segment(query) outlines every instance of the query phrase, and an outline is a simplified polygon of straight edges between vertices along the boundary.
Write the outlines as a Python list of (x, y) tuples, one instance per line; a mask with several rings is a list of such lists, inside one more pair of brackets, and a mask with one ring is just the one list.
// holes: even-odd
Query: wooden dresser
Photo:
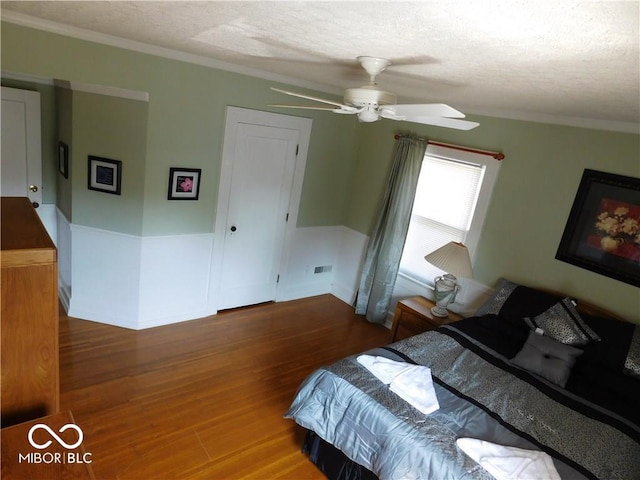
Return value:
[(29, 200), (21, 197), (1, 197), (1, 258), (1, 351), (1, 405), (2, 427), (59, 412), (58, 308), (57, 283), (57, 250)]

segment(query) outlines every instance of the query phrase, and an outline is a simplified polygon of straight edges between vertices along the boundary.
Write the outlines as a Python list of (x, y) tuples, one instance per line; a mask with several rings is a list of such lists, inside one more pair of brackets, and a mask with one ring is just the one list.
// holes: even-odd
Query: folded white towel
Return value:
[(560, 477), (553, 463), (552, 457), (543, 452), (500, 445), (473, 438), (460, 438), (455, 442), (465, 453), (484, 468), (498, 480), (560, 480)]
[(412, 365), (405, 362), (399, 362), (391, 360), (381, 356), (359, 355), (356, 360), (377, 377), (381, 381), (386, 384), (390, 384), (395, 377), (407, 369)]
[(434, 389), (430, 368), (415, 365), (397, 375), (390, 384), (390, 390), (398, 395), (421, 412), (427, 415), (436, 411), (440, 408)]
[(424, 414), (429, 414), (439, 409), (439, 405), (434, 388), (430, 369), (428, 367), (395, 361), (380, 356), (360, 355), (356, 360), (384, 383), (390, 385), (390, 390)]

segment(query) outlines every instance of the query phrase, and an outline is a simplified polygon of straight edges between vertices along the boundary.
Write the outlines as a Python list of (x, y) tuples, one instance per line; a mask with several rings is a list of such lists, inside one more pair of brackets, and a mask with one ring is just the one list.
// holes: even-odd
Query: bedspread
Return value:
[(355, 355), (320, 369), (310, 375), (301, 386), (285, 416), (312, 431), (342, 451), (352, 460), (372, 471), (381, 479), (485, 479), (493, 477), (456, 447), (456, 439), (463, 437), (475, 438), (502, 445), (546, 452), (553, 457), (555, 466), (562, 478), (593, 478), (629, 480), (640, 478), (636, 459), (640, 458), (640, 429), (636, 418), (626, 414), (636, 410), (637, 391), (630, 393), (630, 402), (612, 395), (613, 401), (597, 403), (516, 367), (508, 361), (513, 342), (496, 342), (494, 334), (485, 338), (474, 323), (466, 320), (365, 353), (427, 366), (431, 369), (440, 409), (429, 415), (423, 415), (398, 397), (356, 361)]

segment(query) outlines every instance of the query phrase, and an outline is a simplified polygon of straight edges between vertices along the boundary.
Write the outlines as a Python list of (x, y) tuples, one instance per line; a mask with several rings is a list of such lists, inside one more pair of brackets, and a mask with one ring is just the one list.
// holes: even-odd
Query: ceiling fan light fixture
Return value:
[(375, 105), (367, 105), (358, 115), (358, 121), (365, 123), (370, 123), (379, 120), (380, 116)]

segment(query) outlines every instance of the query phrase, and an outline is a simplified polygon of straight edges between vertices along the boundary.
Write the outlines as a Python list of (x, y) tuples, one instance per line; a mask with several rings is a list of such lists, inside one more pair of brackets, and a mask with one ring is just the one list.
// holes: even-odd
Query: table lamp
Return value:
[(447, 317), (448, 313), (447, 306), (455, 300), (456, 295), (460, 289), (458, 282), (456, 277), (467, 278), (472, 278), (473, 274), (469, 253), (467, 248), (461, 243), (452, 241), (425, 256), (425, 260), (436, 267), (447, 273), (434, 279), (434, 293), (436, 302), (436, 306), (431, 309), (431, 313), (435, 316), (440, 317)]

